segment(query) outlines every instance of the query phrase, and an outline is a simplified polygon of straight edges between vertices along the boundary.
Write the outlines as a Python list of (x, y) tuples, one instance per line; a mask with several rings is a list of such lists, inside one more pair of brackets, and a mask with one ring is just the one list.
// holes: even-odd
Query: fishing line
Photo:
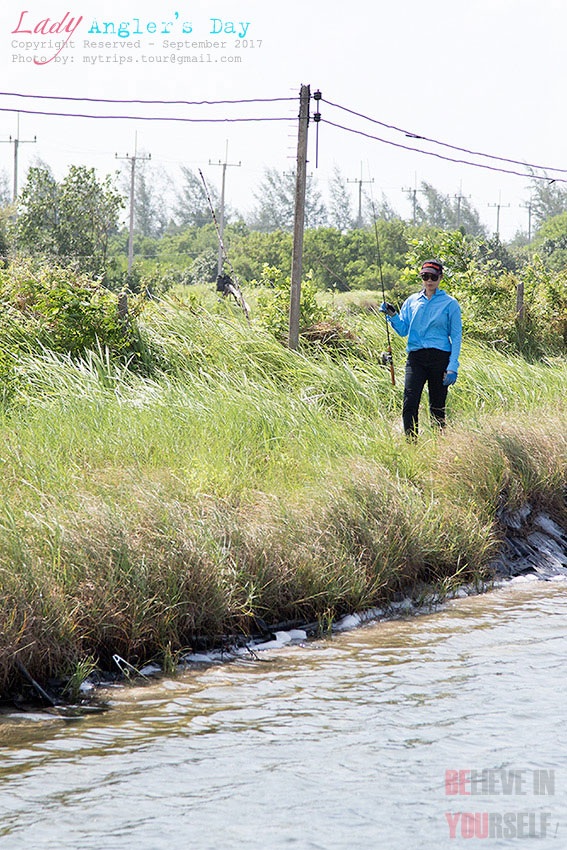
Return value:
[[(384, 283), (381, 256), (375, 208), (372, 187), (370, 183), (370, 197), (374, 228), (376, 247), (376, 253), (383, 301), (386, 302), (385, 288)], [(389, 367), (392, 386), (395, 386), (395, 375), (391, 342), (390, 329), (386, 314), (384, 314), (387, 340), (387, 352), (382, 355), (382, 362)]]

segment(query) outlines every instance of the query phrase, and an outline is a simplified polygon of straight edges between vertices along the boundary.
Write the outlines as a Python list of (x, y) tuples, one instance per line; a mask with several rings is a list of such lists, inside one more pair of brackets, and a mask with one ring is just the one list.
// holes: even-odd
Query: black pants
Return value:
[(418, 411), (423, 390), (426, 383), (428, 384), (429, 402), (430, 413), (433, 420), (442, 428), (445, 424), (445, 409), (448, 387), (443, 386), (443, 378), (449, 362), (450, 353), (434, 348), (425, 348), (409, 352), (406, 365), (403, 404), (403, 424), (406, 435), (414, 438), (418, 432)]

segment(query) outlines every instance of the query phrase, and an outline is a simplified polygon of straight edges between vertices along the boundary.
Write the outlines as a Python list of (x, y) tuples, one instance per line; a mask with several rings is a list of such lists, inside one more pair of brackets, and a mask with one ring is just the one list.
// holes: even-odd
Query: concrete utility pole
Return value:
[(223, 264), (224, 222), (225, 198), (225, 190), (226, 170), (228, 166), (241, 167), (241, 160), (237, 163), (228, 163), (228, 141), (227, 139), (225, 153), (225, 162), (212, 163), (209, 159), (209, 165), (217, 165), (222, 166), (222, 179), (221, 188), (220, 211), (219, 234), (220, 234), (218, 252), (218, 268), (217, 273), (220, 277), (222, 273)]
[(14, 156), (13, 179), (13, 201), (15, 204), (18, 194), (18, 150), (20, 144), (29, 143), (37, 143), (37, 139), (36, 135), (32, 140), (19, 139), (19, 112), (17, 115), (17, 130), (16, 139), (10, 136), (8, 140), (0, 140), (4, 143), (10, 143), (14, 144)]
[(415, 188), (412, 189), (408, 188), (402, 188), (402, 191), (406, 193), (411, 200), (412, 204), (412, 222), (415, 226), (416, 221), (417, 201), (417, 189)]
[(463, 196), (462, 193), (462, 187), (461, 187), (458, 194), (453, 196), (457, 202), (457, 228), (461, 227), (460, 226), (461, 220), (461, 202), (465, 199), (470, 198), (470, 196)]
[(298, 127), (298, 135), (294, 223), (291, 280), (288, 347), (293, 350), (297, 350), (299, 338), (300, 301), (305, 213), (305, 208), (307, 173), (307, 151), (310, 93), (310, 85), (302, 85), (300, 91), (300, 105)]
[[(523, 321), (525, 316), (524, 305), (524, 282), (519, 279), (516, 289), (516, 313), (517, 321), (521, 324)], [(532, 213), (533, 201), (531, 200), (526, 204), (521, 204), (520, 207), (528, 209), (528, 246), (531, 245)]]
[(361, 165), (361, 174), (360, 178), (351, 180), (352, 179), (347, 179), (347, 183), (358, 183), (358, 210), (357, 227), (360, 228), (362, 227), (362, 187), (363, 183), (373, 183), (375, 179), (363, 180), (362, 175), (362, 162)]
[(531, 200), (526, 204), (522, 204), (519, 206), (528, 210), (528, 244), (531, 244), (532, 219), (532, 213), (533, 203)]
[(131, 272), (133, 261), (133, 246), (134, 224), (134, 210), (135, 188), (135, 170), (137, 161), (151, 160), (151, 154), (141, 155), (137, 155), (137, 135), (136, 133), (134, 153), (131, 157), (128, 153), (123, 157), (119, 157), (116, 152), (115, 157), (117, 159), (129, 160), (131, 164), (130, 204), (129, 217), (129, 232), (128, 255), (128, 272)]
[(488, 204), (489, 207), (497, 208), (497, 214), (496, 231), (495, 235), (499, 238), (500, 218), (500, 212), (501, 208), (506, 207), (510, 207), (510, 204), (504, 204), (506, 205), (500, 204), (500, 198), (498, 204)]

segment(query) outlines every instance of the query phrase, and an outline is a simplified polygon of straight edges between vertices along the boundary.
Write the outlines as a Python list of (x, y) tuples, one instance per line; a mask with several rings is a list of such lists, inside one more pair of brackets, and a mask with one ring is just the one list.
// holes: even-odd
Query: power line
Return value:
[(416, 133), (379, 120), (335, 103), (325, 100), (327, 104), (356, 116), (362, 118), (385, 128), (401, 133), (407, 137), (413, 138), (425, 141), (445, 147), (471, 155), (484, 157), (511, 164), (519, 165), (529, 168), (534, 168), (545, 171), (553, 171), (561, 173), (567, 173), (567, 169), (530, 163), (525, 161), (508, 158), (469, 149), (461, 147)]
[[(290, 116), (248, 116), (244, 117), (196, 118), (180, 116), (76, 113), (70, 112), (30, 109), (24, 110), (11, 107), (0, 107), (0, 112), (13, 112), (54, 117), (95, 119), (106, 120), (126, 120), (164, 122), (177, 122), (195, 124), (210, 124), (276, 122), (293, 120)], [(7, 96), (46, 100), (59, 100), (92, 103), (141, 104), (150, 105), (197, 106), (238, 105), (254, 103), (261, 104), (279, 102), (296, 101), (294, 97), (278, 98), (259, 98), (207, 101), (124, 100), (25, 94), (12, 92), (0, 92), (0, 96)], [(445, 155), (381, 137), (324, 119), (325, 123), (332, 127), (400, 149), (418, 153), (445, 161), (529, 179), (549, 181), (549, 177), (545, 175), (491, 165)], [(514, 165), (522, 165), (526, 168), (567, 174), (567, 169), (554, 168), (471, 150), (407, 131), (401, 128), (332, 102), (325, 100), (327, 104), (350, 114), (392, 130), (402, 133), (409, 138), (422, 140), (473, 156), (478, 156)], [(567, 183), (567, 179), (556, 177), (556, 182)]]
[[(73, 102), (151, 105), (167, 105), (206, 106), (274, 103), (295, 101), (295, 97), (225, 99), (216, 101), (206, 100), (196, 101), (174, 100), (124, 99), (75, 97), (59, 95), (40, 95), (17, 92), (0, 92), (0, 96), (44, 100), (59, 100)], [(403, 134), (407, 137), (425, 141), (474, 156), (486, 157), (493, 160), (540, 170), (567, 173), (567, 169), (557, 168), (552, 166), (542, 165), (465, 148), (414, 132), (380, 120), (344, 106), (325, 99), (326, 104), (383, 127)], [(250, 118), (192, 119), (188, 118), (159, 116), (95, 115), (80, 113), (49, 112), (37, 110), (19, 110), (1, 107), (0, 111), (20, 111), (33, 114), (67, 117), (138, 120), (183, 121), (209, 123), (239, 121), (288, 120), (288, 118), (272, 117)], [(429, 153), (415, 148), (407, 148), (424, 153)], [(340, 127), (340, 125), (327, 121), (331, 125)], [(463, 162), (464, 161), (449, 159), (449, 161)], [(354, 132), (361, 132), (344, 127)]]
[(119, 99), (99, 98), (65, 96), (53, 95), (40, 95), (24, 93), (10, 92), (0, 92), (0, 96), (18, 97), (31, 99), (46, 100), (59, 100), (75, 102), (102, 103), (133, 104), (162, 105), (216, 105), (262, 103), (283, 102), (296, 101), (297, 97), (261, 98), (237, 99), (227, 99), (215, 101), (204, 100), (198, 101), (172, 100)]
[(80, 113), (70, 113), (40, 110), (26, 110), (19, 108), (0, 107), (0, 112), (6, 112), (57, 117), (78, 118), (99, 119), (174, 122), (197, 123), (236, 123), (282, 121), (291, 121), (290, 116), (280, 117), (256, 117), (234, 118), (189, 118), (185, 117), (125, 115), (103, 115)]
[[(494, 172), (509, 174), (525, 178), (532, 179), (545, 180), (549, 182), (550, 178), (546, 176), (521, 172), (515, 170), (502, 168), (472, 161), (450, 157), (431, 151), (427, 151), (422, 149), (399, 143), (358, 130), (323, 119), (324, 123), (330, 126), (373, 140), (401, 149), (419, 153), (446, 161), (470, 166)], [(567, 179), (557, 177), (554, 182), (567, 183)]]
[[(59, 100), (71, 102), (151, 105), (194, 106), (236, 105), (256, 103), (260, 104), (296, 101), (296, 97), (257, 98), (190, 101), (180, 100), (119, 99), (105, 98), (76, 97), (59, 95), (42, 95), (17, 92), (0, 92), (0, 97), (13, 97), (42, 100)], [(328, 105), (388, 129), (401, 133), (407, 137), (421, 140), (470, 155), (488, 158), (493, 160), (543, 171), (551, 171), (567, 174), (567, 169), (533, 163), (507, 157), (500, 156), (459, 146), (417, 133), (380, 120), (326, 99), (323, 100)], [(20, 111), (32, 114), (87, 118), (147, 120), (203, 122), (207, 123), (237, 121), (288, 120), (290, 119), (277, 117), (222, 119), (191, 119), (176, 117), (153, 116), (95, 115), (11, 109), (2, 107), (0, 111), (16, 112)], [(406, 148), (424, 153), (428, 152), (413, 148)], [(342, 126), (326, 121), (333, 126)], [(464, 161), (449, 159), (449, 161), (463, 162)], [(351, 132), (359, 132), (352, 129)]]

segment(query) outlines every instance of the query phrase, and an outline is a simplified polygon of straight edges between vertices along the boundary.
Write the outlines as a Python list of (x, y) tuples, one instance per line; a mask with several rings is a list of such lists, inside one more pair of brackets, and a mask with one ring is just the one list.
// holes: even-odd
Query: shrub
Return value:
[(133, 324), (120, 318), (118, 309), (119, 295), (108, 290), (88, 276), (69, 269), (42, 265), (22, 264), (12, 264), (8, 269), (0, 269), (0, 301), (2, 308), (0, 319), (0, 337), (5, 351), (48, 349), (55, 352), (78, 356), (100, 347), (107, 348), (111, 354), (133, 356), (138, 348), (138, 337)]
[[(289, 325), (290, 293), (291, 285), (289, 276), (285, 276), (280, 269), (264, 264), (261, 280), (253, 282), (265, 287), (257, 296), (258, 315), (260, 323), (282, 342), (287, 339)], [(328, 318), (325, 309), (317, 302), (316, 291), (309, 273), (301, 282), (300, 311), (300, 332)]]

